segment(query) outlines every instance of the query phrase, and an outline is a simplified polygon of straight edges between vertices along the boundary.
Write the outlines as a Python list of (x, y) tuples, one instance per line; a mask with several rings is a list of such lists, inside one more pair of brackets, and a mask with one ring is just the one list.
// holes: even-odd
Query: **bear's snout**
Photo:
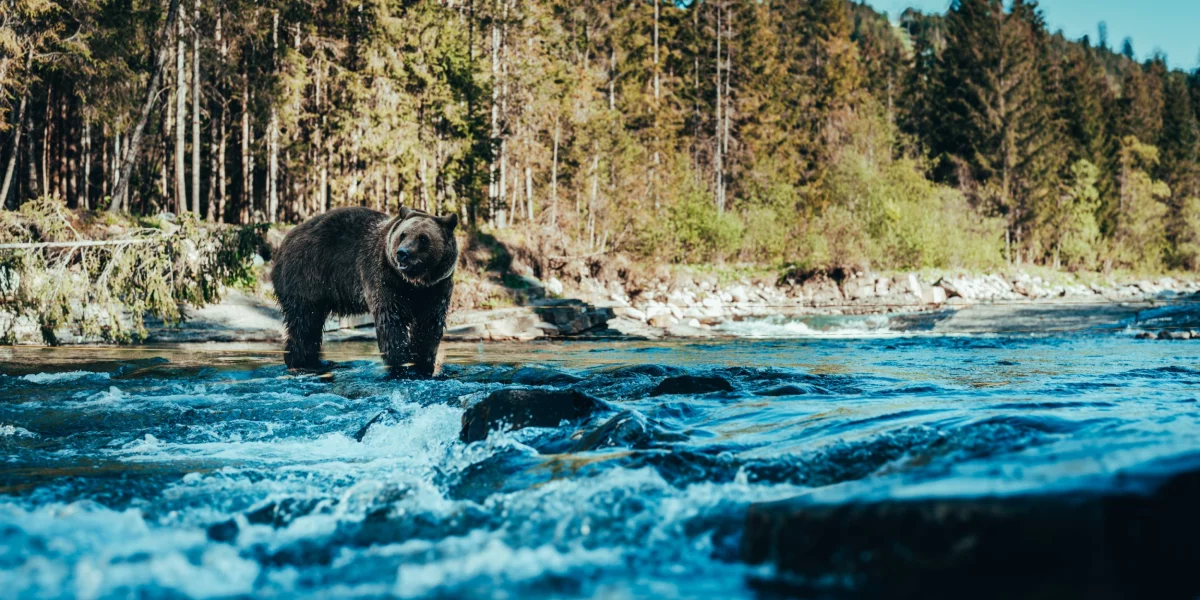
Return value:
[(397, 264), (402, 270), (406, 270), (412, 266), (413, 266), (413, 257), (409, 249), (405, 247), (399, 247), (396, 251), (396, 258)]

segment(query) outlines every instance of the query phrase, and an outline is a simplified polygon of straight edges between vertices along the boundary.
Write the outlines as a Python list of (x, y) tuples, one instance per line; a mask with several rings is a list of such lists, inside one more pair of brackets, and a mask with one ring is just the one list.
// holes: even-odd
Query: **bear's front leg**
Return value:
[(453, 281), (449, 279), (428, 289), (425, 301), (415, 306), (413, 312), (414, 316), (409, 360), (413, 365), (413, 371), (426, 376), (436, 376), (440, 374), (443, 355), (440, 350), (440, 345), (444, 332), (447, 312), (450, 304), (453, 288)]
[(378, 311), (375, 318), (378, 345), (383, 359), (393, 377), (407, 375), (412, 371), (409, 357), (412, 334), (411, 329), (412, 325), (411, 316), (405, 311), (390, 310), (386, 311)]

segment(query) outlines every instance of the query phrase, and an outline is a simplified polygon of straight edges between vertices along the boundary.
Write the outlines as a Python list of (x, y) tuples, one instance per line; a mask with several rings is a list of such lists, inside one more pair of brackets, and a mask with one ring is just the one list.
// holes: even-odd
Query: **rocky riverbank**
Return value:
[[(450, 316), (445, 339), (452, 341), (527, 341), (578, 337), (632, 339), (743, 337), (787, 337), (828, 334), (914, 333), (955, 334), (1002, 333), (1035, 333), (1039, 331), (1110, 330), (1163, 339), (1200, 339), (1200, 281), (1172, 278), (1091, 282), (1063, 274), (1056, 282), (1029, 273), (936, 276), (914, 273), (891, 275), (844, 271), (795, 273), (774, 280), (766, 276), (733, 278), (661, 269), (648, 277), (604, 280), (582, 276), (565, 284), (553, 276), (544, 282), (525, 275), (503, 290), (511, 305), (492, 308), (461, 304)], [(284, 333), (278, 308), (267, 296), (230, 290), (221, 303), (201, 308), (185, 308), (185, 322), (174, 326), (150, 322), (147, 343), (246, 342), (280, 342)], [(373, 340), (373, 322), (367, 316), (329, 320), (325, 338), (330, 341)], [(18, 344), (45, 344), (43, 333), (32, 319), (0, 312), (0, 332)], [(100, 342), (62, 328), (53, 332), (58, 344), (83, 344)], [(464, 297), (480, 296), (477, 289), (467, 287)]]

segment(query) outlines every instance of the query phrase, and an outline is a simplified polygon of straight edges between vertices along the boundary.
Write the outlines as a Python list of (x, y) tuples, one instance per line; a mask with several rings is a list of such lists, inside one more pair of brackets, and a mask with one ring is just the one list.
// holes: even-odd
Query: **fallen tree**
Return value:
[(234, 227), (205, 224), (191, 216), (166, 214), (135, 220), (97, 213), (72, 213), (59, 201), (45, 198), (23, 204), (19, 211), (0, 213), (0, 343), (13, 343), (18, 324), (35, 325), (47, 344), (56, 345), (63, 331), (84, 338), (122, 343), (138, 341), (146, 336), (145, 318), (152, 317), (174, 324), (182, 318), (182, 305), (201, 306), (219, 301), (225, 287), (253, 281), (254, 256), (263, 245), (266, 225)]

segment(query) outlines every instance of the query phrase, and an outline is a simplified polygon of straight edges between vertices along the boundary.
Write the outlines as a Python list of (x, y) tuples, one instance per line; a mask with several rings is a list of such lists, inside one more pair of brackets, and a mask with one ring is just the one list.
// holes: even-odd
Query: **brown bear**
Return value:
[(457, 215), (436, 216), (403, 207), (396, 218), (364, 207), (338, 208), (304, 222), (287, 235), (276, 254), (271, 276), (287, 329), (284, 360), (290, 369), (318, 369), (324, 323), (330, 314), (345, 316), (370, 313), (374, 318), (380, 350), (393, 375), (413, 374), (432, 377), (440, 371), (439, 349), (453, 288), (453, 276), (459, 256), (454, 231), (458, 223)]

